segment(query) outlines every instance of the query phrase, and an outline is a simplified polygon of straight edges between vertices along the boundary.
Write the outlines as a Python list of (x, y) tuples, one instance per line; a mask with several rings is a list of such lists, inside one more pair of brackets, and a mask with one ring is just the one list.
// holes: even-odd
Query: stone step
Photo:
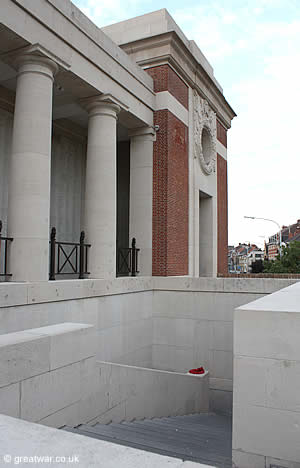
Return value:
[(123, 430), (129, 431), (134, 434), (134, 433), (139, 434), (145, 436), (150, 440), (155, 440), (167, 442), (178, 444), (178, 439), (180, 439), (180, 444), (190, 448), (191, 450), (194, 446), (197, 450), (200, 446), (204, 446), (207, 450), (211, 446), (215, 447), (216, 445), (220, 445), (220, 440), (215, 439), (211, 440), (207, 439), (206, 434), (198, 434), (196, 435), (184, 434), (184, 432), (179, 433), (178, 431), (174, 430), (173, 432), (160, 430), (151, 428), (139, 426), (132, 426), (130, 425), (126, 426), (122, 425)]
[[(164, 455), (169, 457), (178, 458), (189, 461), (207, 464), (207, 463), (211, 464), (210, 460), (203, 458), (199, 459), (199, 457), (185, 456), (186, 457), (179, 456), (172, 451), (169, 451), (165, 449), (158, 449), (154, 447), (149, 447), (142, 444), (119, 440), (117, 440), (111, 437), (98, 434), (92, 434), (83, 430), (80, 430), (80, 427), (76, 428), (64, 427), (64, 430), (81, 435), (117, 444), (119, 445), (128, 446), (144, 451), (156, 453), (160, 455)], [(232, 468), (232, 464), (218, 465), (215, 464), (214, 466), (222, 468)]]
[(142, 422), (130, 423), (123, 423), (120, 425), (130, 431), (141, 433), (149, 435), (149, 438), (154, 438), (157, 434), (158, 439), (168, 440), (166, 439), (178, 441), (180, 438), (180, 443), (184, 443), (190, 445), (195, 444), (198, 449), (200, 445), (208, 449), (212, 446), (214, 450), (218, 445), (218, 450), (224, 452), (225, 455), (231, 452), (231, 436), (224, 440), (220, 432), (216, 434), (207, 433), (207, 431), (191, 431), (187, 430), (183, 427), (158, 425), (159, 424), (152, 424), (148, 420), (143, 423)]
[(232, 466), (231, 457), (231, 423), (229, 417), (213, 414), (200, 414), (196, 415), (191, 415), (171, 417), (147, 419), (139, 421), (117, 423), (113, 423), (106, 425), (99, 423), (93, 426), (86, 425), (82, 425), (75, 429), (66, 429), (77, 433), (91, 437), (137, 448), (187, 460), (195, 461), (217, 467), (228, 468)]
[(221, 437), (224, 438), (224, 434), (228, 434), (228, 439), (231, 440), (231, 426), (220, 428), (219, 427), (215, 428), (213, 425), (199, 424), (200, 423), (189, 424), (181, 422), (174, 424), (174, 421), (156, 421), (148, 420), (146, 421), (138, 421), (134, 424), (140, 425), (145, 424), (150, 427), (156, 428), (163, 430), (167, 430), (168, 428), (172, 429), (176, 428), (176, 429), (184, 431), (192, 435), (193, 433), (198, 434), (208, 432), (212, 438), (213, 437), (217, 439)]
[(211, 413), (200, 413), (202, 414), (197, 414), (182, 416), (176, 416), (157, 418), (153, 418), (149, 421), (168, 422), (176, 422), (176, 424), (180, 424), (182, 422), (185, 424), (194, 424), (201, 425), (212, 426), (217, 429), (218, 428), (223, 429), (231, 426), (231, 419), (227, 415), (223, 415)]

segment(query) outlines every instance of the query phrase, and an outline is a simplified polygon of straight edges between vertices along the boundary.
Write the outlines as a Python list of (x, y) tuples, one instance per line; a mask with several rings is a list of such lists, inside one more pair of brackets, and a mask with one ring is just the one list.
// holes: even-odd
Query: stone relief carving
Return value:
[[(194, 158), (198, 158), (203, 172), (208, 175), (215, 171), (216, 163), (216, 136), (217, 132), (216, 127), (216, 114), (211, 109), (206, 100), (201, 98), (198, 93), (194, 90)], [(205, 143), (204, 140), (204, 135), (205, 137)]]

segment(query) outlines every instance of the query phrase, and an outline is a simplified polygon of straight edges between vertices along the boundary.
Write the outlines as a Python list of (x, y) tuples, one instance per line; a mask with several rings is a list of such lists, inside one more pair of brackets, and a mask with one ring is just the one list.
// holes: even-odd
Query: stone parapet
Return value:
[(93, 389), (96, 341), (94, 331), (91, 325), (71, 323), (62, 323), (60, 324), (0, 335), (0, 412), (7, 415), (52, 426), (58, 427), (68, 424), (76, 425), (81, 422), (85, 422), (90, 418), (87, 402)]

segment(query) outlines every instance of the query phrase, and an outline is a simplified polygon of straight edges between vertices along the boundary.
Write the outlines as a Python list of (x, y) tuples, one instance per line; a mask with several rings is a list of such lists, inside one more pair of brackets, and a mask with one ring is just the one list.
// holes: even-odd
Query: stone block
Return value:
[(245, 404), (243, 405), (234, 405), (233, 412), (233, 449), (238, 449), (247, 452), (254, 453), (284, 460), (300, 460), (300, 447), (299, 443), (300, 433), (300, 413), (253, 405), (249, 406)]
[(28, 285), (23, 283), (10, 283), (6, 282), (2, 284), (0, 282), (0, 303), (1, 307), (8, 307), (22, 305), (27, 303)]
[(61, 428), (64, 426), (75, 427), (79, 424), (88, 421), (80, 418), (80, 406), (81, 402), (77, 402), (70, 405), (65, 408), (63, 408), (52, 414), (40, 420), (39, 419), (39, 424), (42, 424), (46, 426), (57, 428)]
[(20, 414), (21, 418), (30, 421), (39, 421), (76, 402), (81, 399), (80, 376), (80, 363), (76, 363), (71, 365), (51, 371), (35, 377), (25, 380), (21, 382), (21, 409)]
[(36, 303), (56, 301), (63, 300), (72, 300), (84, 297), (83, 290), (83, 282), (79, 280), (57, 280), (54, 282), (36, 282), (38, 283), (31, 282), (28, 286), (28, 303)]
[(124, 305), (124, 301), (120, 298), (115, 298), (111, 296), (104, 296), (99, 298), (98, 307), (98, 317), (97, 328), (100, 330), (113, 327), (121, 324), (122, 320), (123, 311)]
[(0, 317), (1, 327), (0, 334), (4, 334), (17, 332), (23, 330), (39, 327), (49, 324), (49, 317), (51, 308), (51, 304), (35, 304), (33, 305), (24, 305), (16, 307), (0, 308)]
[(175, 335), (175, 324), (173, 318), (159, 317), (153, 317), (153, 344), (158, 345), (168, 345), (172, 344), (172, 338), (174, 341)]
[(261, 455), (258, 455), (237, 450), (233, 450), (232, 452), (232, 456), (233, 468), (266, 468), (265, 461), (265, 456)]
[(266, 464), (265, 468), (300, 468), (300, 462), (296, 462), (278, 459), (266, 456)]
[[(235, 310), (234, 333), (234, 344), (235, 354), (248, 356), (300, 361), (300, 343), (299, 339), (300, 329), (300, 316), (296, 313), (276, 312), (268, 311), (246, 310), (240, 308)], [(253, 337), (255, 333), (255, 346), (253, 346)], [(255, 326), (259, 322), (259, 327)]]
[(90, 424), (93, 425), (97, 423), (98, 422), (102, 424), (108, 424), (111, 422), (118, 423), (124, 421), (126, 418), (125, 402), (122, 402), (115, 407), (110, 409), (97, 417), (90, 421)]
[(210, 347), (212, 349), (222, 351), (231, 351), (232, 353), (233, 347), (233, 323), (230, 321), (214, 321), (211, 323), (212, 333)]
[(267, 390), (268, 370), (265, 365), (264, 360), (248, 357), (238, 356), (234, 358), (234, 404), (250, 404), (262, 406), (266, 406), (267, 398)]
[(0, 336), (0, 387), (6, 386), (12, 383), (18, 382), (36, 375), (49, 371), (50, 367), (49, 346), (49, 338), (46, 336), (35, 336), (27, 332), (17, 332)]
[(213, 345), (212, 340), (212, 322), (207, 320), (197, 320), (194, 324), (195, 327), (194, 332), (193, 349), (194, 359), (193, 366), (198, 367), (203, 366), (208, 369), (209, 367), (210, 350)]
[(16, 383), (0, 388), (0, 413), (10, 416), (19, 418), (20, 414), (20, 383)]
[(217, 413), (231, 414), (232, 412), (232, 392), (230, 391), (218, 390), (214, 389), (210, 389), (209, 395), (210, 405), (210, 410)]
[(233, 381), (231, 380), (226, 379), (214, 378), (210, 377), (209, 380), (210, 385), (210, 389), (221, 390), (229, 392), (232, 392), (233, 390)]
[(232, 380), (233, 376), (233, 354), (229, 351), (225, 351), (211, 350), (210, 353), (209, 369), (211, 377)]
[(91, 325), (71, 323), (60, 323), (60, 324), (39, 328), (32, 330), (28, 330), (28, 333), (35, 335), (43, 335), (49, 337), (50, 345), (50, 370), (65, 366), (82, 360), (95, 355), (96, 351), (96, 340), (95, 329)]
[(97, 359), (103, 361), (114, 362), (118, 362), (119, 358), (124, 354), (123, 335), (123, 326), (115, 326), (107, 329), (98, 330), (97, 335)]

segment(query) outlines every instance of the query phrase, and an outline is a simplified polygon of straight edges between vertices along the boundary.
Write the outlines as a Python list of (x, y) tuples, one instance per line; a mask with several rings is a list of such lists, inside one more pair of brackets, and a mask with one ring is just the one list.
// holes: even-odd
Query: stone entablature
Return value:
[(213, 68), (194, 41), (189, 41), (165, 8), (157, 11), (102, 28), (105, 33), (113, 40), (144, 69), (161, 65), (169, 64), (181, 78), (191, 87), (196, 89), (203, 98), (207, 100), (209, 104), (216, 113), (226, 128), (230, 128), (232, 118), (236, 115), (224, 97), (222, 88), (214, 76)]
[[(168, 63), (186, 82), (190, 86), (196, 89), (203, 98), (207, 100), (209, 104), (227, 129), (231, 128), (231, 121), (236, 115), (234, 111), (226, 100), (223, 94), (209, 75), (192, 54), (185, 46), (175, 32), (168, 32), (163, 34), (132, 43), (122, 45), (122, 49), (132, 56), (132, 58), (144, 68), (167, 64)], [(149, 48), (151, 51), (151, 57), (147, 58)]]
[[(38, 36), (40, 46), (47, 50), (52, 57), (57, 56), (57, 61), (68, 65), (66, 70), (57, 77), (57, 83), (65, 89), (69, 88), (78, 99), (94, 95), (98, 92), (106, 94), (110, 93), (129, 107), (129, 111), (133, 118), (138, 118), (147, 125), (152, 125), (155, 100), (155, 95), (151, 78), (122, 51), (98, 28), (91, 22), (69, 1), (58, 2), (50, 0), (37, 0), (33, 2), (22, 2), (22, 6), (11, 0), (4, 0), (1, 4), (1, 22), (3, 26), (1, 30), (1, 40), (2, 50), (8, 52), (25, 47), (29, 44), (35, 44)], [(12, 40), (11, 28), (19, 39)]]

